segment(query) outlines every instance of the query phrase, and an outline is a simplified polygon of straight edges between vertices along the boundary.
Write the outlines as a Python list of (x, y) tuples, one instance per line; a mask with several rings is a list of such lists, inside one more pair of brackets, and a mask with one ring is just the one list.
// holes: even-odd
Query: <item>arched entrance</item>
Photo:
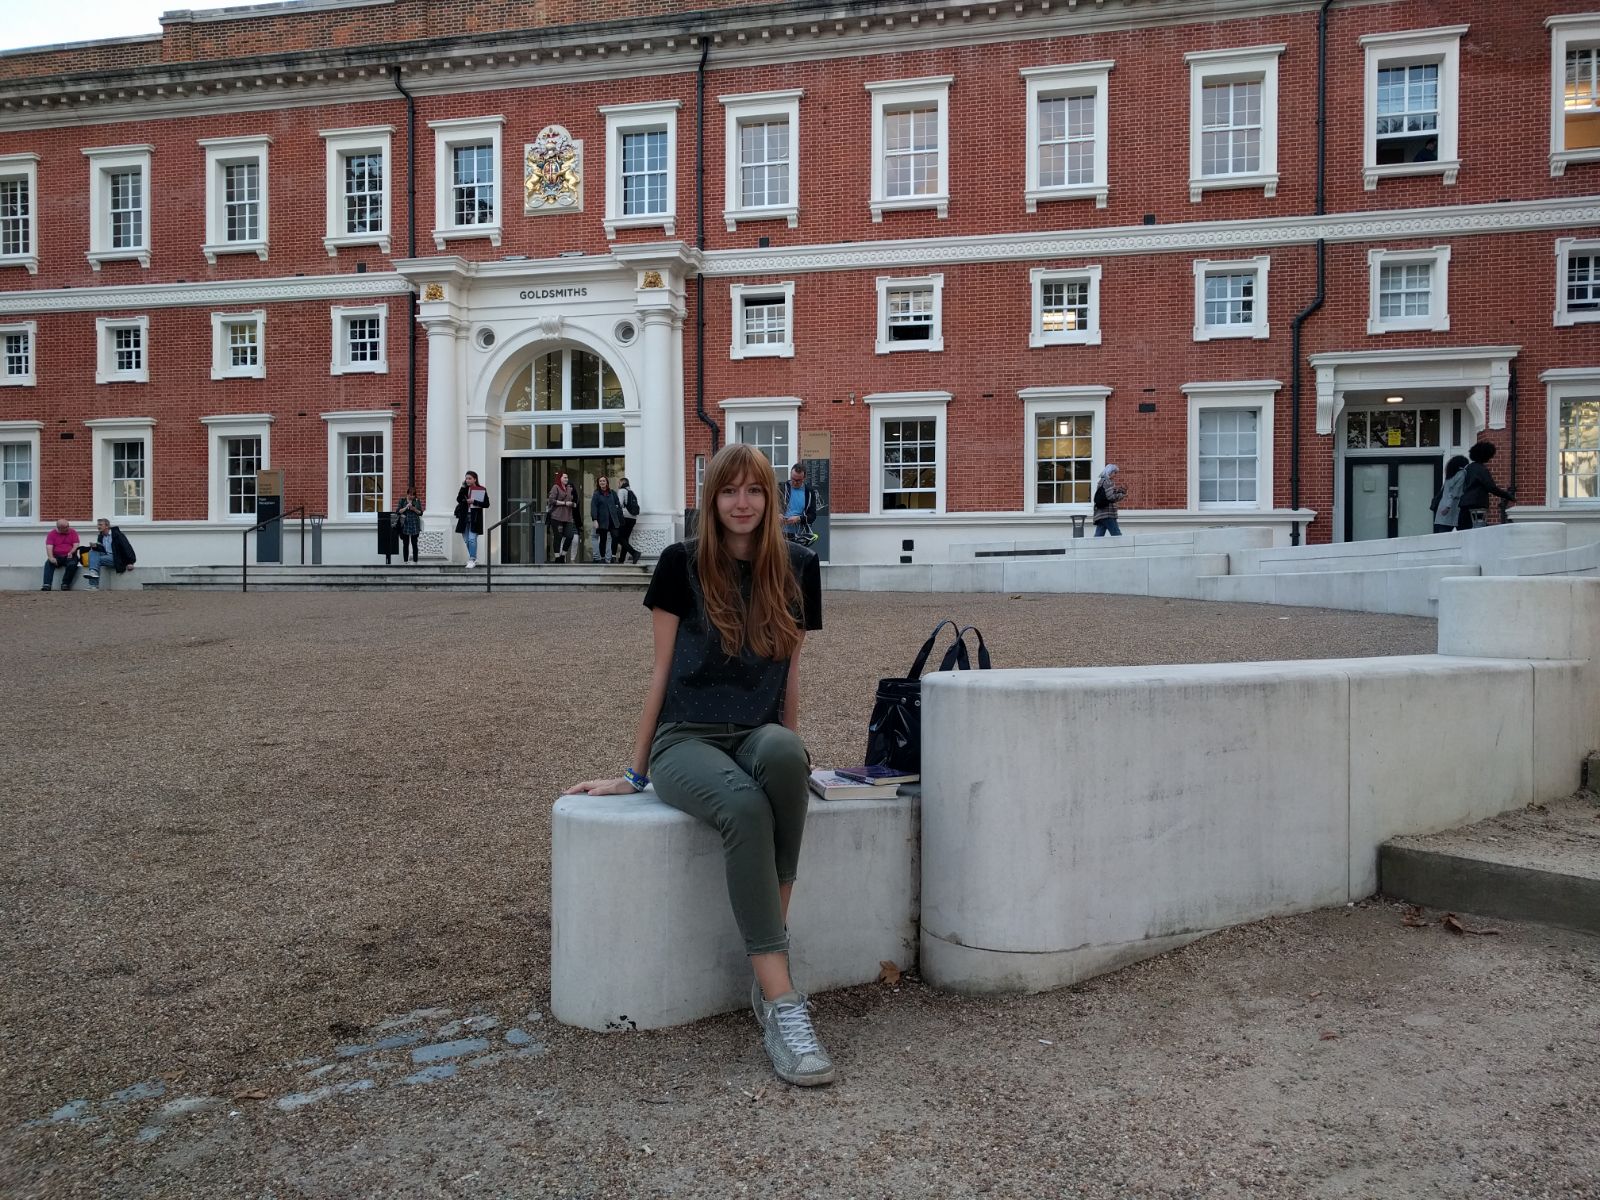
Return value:
[[(593, 546), (588, 504), (600, 477), (607, 477), (613, 488), (626, 470), (627, 425), (637, 419), (637, 408), (630, 408), (617, 372), (598, 354), (576, 345), (546, 349), (513, 375), (504, 395), (501, 425), (501, 516), (508, 516), (526, 503), (529, 507), (502, 527), (501, 554), (505, 564), (526, 564), (536, 561), (535, 538), (542, 526), (534, 518), (545, 511), (546, 498), (558, 475), (565, 470), (578, 493), (579, 561), (593, 561)], [(550, 562), (556, 549), (547, 529), (543, 559)]]

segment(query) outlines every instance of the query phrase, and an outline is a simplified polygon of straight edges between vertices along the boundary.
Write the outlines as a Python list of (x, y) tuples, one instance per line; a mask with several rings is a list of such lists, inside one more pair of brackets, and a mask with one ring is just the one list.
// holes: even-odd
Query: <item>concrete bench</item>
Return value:
[[(727, 896), (721, 840), (712, 829), (646, 794), (604, 797), (568, 796), (557, 801), (552, 814), (552, 1015), (565, 1023), (593, 1030), (648, 1029), (678, 1025), (748, 1005), (751, 974)], [(793, 970), (798, 986), (812, 992), (873, 982), (884, 959), (906, 968), (915, 962), (918, 942), (919, 812), (918, 800), (824, 801), (812, 798), (789, 921), (795, 940)]]

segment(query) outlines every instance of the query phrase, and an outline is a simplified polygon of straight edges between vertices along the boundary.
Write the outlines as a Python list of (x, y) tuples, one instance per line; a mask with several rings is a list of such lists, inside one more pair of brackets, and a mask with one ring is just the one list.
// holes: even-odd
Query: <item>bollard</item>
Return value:
[(311, 527), (311, 565), (322, 565), (322, 535), (325, 516), (320, 514), (312, 514), (309, 519)]
[(1080, 514), (1072, 516), (1073, 538), (1081, 538), (1085, 537), (1086, 523), (1086, 517)]

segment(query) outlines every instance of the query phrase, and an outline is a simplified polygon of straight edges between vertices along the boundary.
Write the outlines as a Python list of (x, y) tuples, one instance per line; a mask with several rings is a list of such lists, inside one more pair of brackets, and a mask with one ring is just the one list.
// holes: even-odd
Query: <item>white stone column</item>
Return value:
[[(479, 413), (466, 416), (466, 442), (465, 463), (459, 475), (468, 470), (475, 470), (489, 494), (490, 505), (484, 512), (484, 527), (486, 531), (497, 521), (504, 510), (502, 497), (498, 491), (501, 481), (499, 466), (499, 453), (502, 424), (501, 417), (494, 415)], [(486, 560), (491, 551), (487, 538), (480, 539), (479, 556), (480, 563)], [(498, 532), (493, 536), (497, 545), (499, 536)]]
[(683, 379), (676, 343), (681, 337), (683, 309), (673, 286), (661, 286), (662, 275), (649, 272), (659, 286), (643, 287), (638, 292), (638, 315), (641, 327), (641, 426), (636, 469), (630, 462), (630, 481), (640, 497), (641, 513), (632, 541), (645, 555), (656, 555), (675, 539), (677, 523), (684, 509), (682, 447), (683, 441)]
[(464, 548), (454, 534), (454, 501), (465, 466), (461, 458), (462, 400), (459, 394), (459, 336), (463, 326), (451, 315), (421, 317), (428, 336), (428, 355), (425, 459), (424, 529), (418, 547), (423, 555), (448, 561), (464, 561)]

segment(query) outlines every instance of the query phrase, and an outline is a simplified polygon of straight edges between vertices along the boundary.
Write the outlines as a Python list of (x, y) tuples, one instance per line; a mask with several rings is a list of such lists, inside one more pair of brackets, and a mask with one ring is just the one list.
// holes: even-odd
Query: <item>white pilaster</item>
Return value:
[(440, 553), (439, 535), (443, 534), (442, 555), (447, 561), (464, 561), (464, 549), (454, 534), (454, 499), (465, 467), (461, 457), (462, 404), (458, 386), (461, 324), (451, 315), (426, 315), (420, 318), (428, 336), (428, 361), (425, 460), (424, 531), (420, 548)]
[(684, 504), (682, 459), (683, 433), (683, 375), (676, 346), (684, 316), (679, 277), (672, 272), (644, 272), (638, 294), (638, 315), (641, 328), (640, 410), (642, 427), (650, 436), (641, 439), (637, 470), (630, 461), (630, 479), (641, 500), (641, 515), (632, 541), (646, 554), (657, 554), (675, 539)]

